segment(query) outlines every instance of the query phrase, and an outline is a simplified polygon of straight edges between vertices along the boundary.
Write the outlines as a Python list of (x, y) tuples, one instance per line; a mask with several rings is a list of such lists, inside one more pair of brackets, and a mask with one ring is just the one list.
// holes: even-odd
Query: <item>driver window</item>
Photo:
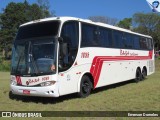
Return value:
[[(62, 54), (59, 54), (59, 70), (62, 71), (66, 70), (70, 67), (71, 67), (76, 57), (78, 49), (79, 35), (79, 31), (78, 22), (71, 21), (69, 22), (64, 23), (61, 34), (61, 36), (63, 39), (63, 43), (66, 43), (62, 45), (66, 45), (67, 47), (66, 53), (65, 56), (62, 56)], [(61, 49), (62, 49), (62, 47), (64, 46), (60, 45)]]

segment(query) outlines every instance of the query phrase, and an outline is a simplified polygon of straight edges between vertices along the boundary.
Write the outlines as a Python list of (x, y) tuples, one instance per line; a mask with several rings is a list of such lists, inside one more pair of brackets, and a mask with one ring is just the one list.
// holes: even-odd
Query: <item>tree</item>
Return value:
[(2, 36), (1, 38), (2, 34), (2, 31), (0, 29), (0, 51), (2, 51), (2, 45), (1, 47), (2, 43)]
[(124, 18), (123, 20), (119, 21), (120, 22), (116, 25), (119, 27), (127, 29), (131, 29), (132, 23), (132, 18)]
[[(1, 14), (0, 15), (0, 44), (1, 45), (2, 39), (1, 35), (2, 37), (2, 30), (1, 29), (2, 25)], [(0, 45), (0, 52), (1, 50), (2, 52), (2, 49)]]
[(5, 54), (6, 52), (11, 50), (12, 43), (15, 38), (17, 31), (19, 26), (24, 23), (30, 21), (43, 18), (48, 17), (51, 15), (49, 11), (46, 9), (50, 9), (49, 8), (45, 8), (45, 9), (41, 7), (37, 4), (35, 3), (31, 5), (25, 0), (24, 3), (16, 3), (12, 2), (7, 5), (5, 9), (4, 9), (2, 14), (0, 14), (0, 41), (1, 47), (0, 45), (0, 50), (5, 50)]
[(116, 25), (118, 20), (116, 18), (112, 18), (105, 16), (90, 16), (88, 19), (92, 20), (94, 22), (100, 22), (112, 25)]
[(45, 17), (43, 18), (54, 16), (53, 12), (49, 12), (50, 4), (49, 6), (49, 1), (47, 0), (37, 0), (37, 2), (40, 8), (42, 13), (42, 17)]
[(149, 33), (153, 31), (157, 28), (156, 27), (160, 22), (160, 16), (157, 14), (150, 13), (148, 14), (141, 13), (137, 13), (133, 15), (133, 18), (134, 26), (142, 27), (146, 29), (147, 30), (147, 34), (151, 34)]
[[(11, 2), (11, 4), (10, 2), (6, 8), (5, 10), (4, 8), (4, 12), (1, 16), (2, 25), (1, 28), (1, 34), (2, 36), (1, 41), (1, 45), (2, 45), (1, 49), (5, 50), (6, 54), (7, 52), (7, 51), (11, 50), (11, 45), (13, 40), (15, 36), (19, 25), (26, 21), (24, 8), (24, 4), (22, 3), (16, 3)], [(15, 13), (16, 11), (16, 15)]]
[(1, 14), (0, 12), (0, 31), (2, 26)]
[[(28, 21), (37, 20), (38, 19), (45, 18), (43, 15), (41, 8), (36, 4), (32, 4), (30, 7), (27, 17), (28, 19)], [(31, 13), (31, 11), (32, 11), (32, 12)]]
[(160, 32), (159, 34), (160, 28), (160, 16), (158, 14), (150, 13), (146, 14), (142, 13), (137, 13), (133, 15), (133, 19), (134, 31), (144, 34), (146, 34), (152, 36), (156, 44), (156, 46), (157, 48), (155, 49), (160, 49)]

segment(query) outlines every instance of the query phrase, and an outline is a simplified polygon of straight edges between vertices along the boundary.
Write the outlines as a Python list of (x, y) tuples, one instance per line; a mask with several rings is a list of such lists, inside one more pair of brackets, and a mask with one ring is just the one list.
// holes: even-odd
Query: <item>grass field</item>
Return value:
[[(0, 72), (0, 111), (160, 111), (160, 60), (156, 60), (156, 72), (153, 74), (147, 77), (147, 79), (138, 83), (131, 81), (119, 84), (108, 86), (94, 90), (91, 95), (85, 99), (77, 98), (75, 94), (64, 96), (57, 98), (52, 98), (30, 97), (19, 97), (12, 99), (9, 98), (9, 94), (10, 88), (9, 89), (10, 79), (10, 74), (7, 72)], [(119, 119), (128, 119), (126, 118), (118, 118)], [(116, 119), (116, 118), (112, 118), (112, 119)], [(151, 118), (147, 118), (148, 120)], [(104, 118), (99, 118), (102, 119)]]

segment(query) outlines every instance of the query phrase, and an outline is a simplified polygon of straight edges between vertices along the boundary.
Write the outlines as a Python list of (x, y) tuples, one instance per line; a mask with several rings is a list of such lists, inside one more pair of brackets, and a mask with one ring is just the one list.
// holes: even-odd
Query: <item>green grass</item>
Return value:
[[(10, 74), (7, 72), (0, 72), (0, 110), (3, 111), (160, 111), (160, 60), (156, 60), (156, 72), (153, 74), (147, 77), (147, 79), (138, 83), (135, 83), (132, 81), (127, 82), (119, 84), (108, 86), (94, 90), (91, 95), (85, 99), (77, 98), (75, 94), (71, 95), (64, 96), (57, 98), (52, 98), (30, 97), (19, 97), (19, 96), (13, 99), (10, 99), (9, 96), (10, 86), (9, 88), (10, 80)], [(121, 119), (128, 119), (126, 118), (118, 118)], [(117, 118), (111, 118), (115, 120)], [(104, 118), (99, 118), (102, 119)]]
[(5, 72), (10, 71), (11, 61), (9, 60), (5, 60), (3, 56), (2, 58), (0, 55), (0, 71), (7, 71)]

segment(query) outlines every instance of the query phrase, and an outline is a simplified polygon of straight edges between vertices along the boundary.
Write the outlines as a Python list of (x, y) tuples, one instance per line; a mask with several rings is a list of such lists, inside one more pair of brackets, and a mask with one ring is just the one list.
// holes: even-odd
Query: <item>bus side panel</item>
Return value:
[(135, 66), (131, 64), (133, 64), (133, 62), (123, 61), (114, 61), (112, 62), (107, 62), (103, 63), (103, 67), (101, 71), (101, 76), (100, 74), (99, 80), (97, 86), (98, 87), (106, 85), (108, 85), (124, 81), (129, 80), (135, 78)]
[(90, 68), (90, 64), (80, 65), (79, 66), (79, 62), (75, 63), (78, 65), (73, 65), (70, 69), (64, 72), (60, 72), (58, 76), (59, 88), (59, 92), (60, 96), (63, 95), (69, 94), (71, 93), (75, 93), (79, 91), (78, 88), (79, 86), (78, 85), (80, 81), (80, 79), (85, 70), (88, 70)]
[(125, 81), (134, 79), (135, 77), (137, 67), (140, 67), (142, 73), (143, 66), (144, 67), (148, 68), (147, 69), (147, 75), (151, 75), (154, 71), (154, 61), (152, 60), (137, 60), (133, 61), (121, 61), (111, 62), (107, 62), (103, 63), (103, 68), (102, 66), (101, 74), (99, 78), (98, 83), (96, 87), (99, 87), (112, 84)]
[[(96, 51), (95, 48), (88, 48), (87, 50), (83, 49), (86, 51), (88, 51), (90, 56), (90, 60), (89, 58), (88, 61), (92, 62), (91, 70), (91, 74), (92, 74), (96, 84), (94, 86), (95, 88), (98, 87), (107, 85), (124, 81), (130, 80), (135, 78), (136, 71), (139, 66), (141, 70), (141, 72), (144, 66), (147, 67), (147, 62), (149, 59), (150, 63), (149, 61), (150, 66), (153, 66), (153, 67), (149, 67), (150, 69), (147, 69), (147, 73), (151, 68), (155, 68), (154, 67), (153, 63), (150, 61), (152, 61), (149, 55), (151, 53), (148, 51), (135, 50), (119, 49), (101, 48), (96, 48)], [(149, 73), (154, 73), (152, 69), (152, 72)], [(83, 61), (84, 63), (87, 61)], [(151, 74), (147, 74), (149, 75)], [(83, 51), (82, 52), (83, 54)], [(95, 52), (92, 52), (93, 51)]]
[[(64, 72), (59, 73), (58, 78), (58, 80), (60, 85), (59, 87), (59, 91), (60, 95), (63, 95), (78, 92), (78, 85), (80, 82), (82, 75), (85, 71), (90, 71), (94, 79), (94, 86), (95, 88), (120, 82), (130, 80), (135, 78), (135, 75), (137, 67), (141, 67), (141, 71), (144, 66), (148, 67), (147, 68), (147, 75), (153, 74), (154, 70), (154, 61), (152, 60), (143, 59), (144, 57), (148, 56), (148, 51), (130, 50), (126, 50), (131, 53), (135, 53), (139, 55), (138, 56), (121, 56), (120, 51), (120, 49), (100, 48), (82, 48), (80, 49), (79, 50), (78, 55), (72, 67), (68, 70)], [(139, 60), (139, 56), (141, 58), (142, 55), (143, 60)], [(125, 59), (119, 60), (122, 58), (121, 57)], [(99, 61), (98, 59), (94, 58), (99, 58)], [(127, 59), (129, 58), (130, 60)]]

